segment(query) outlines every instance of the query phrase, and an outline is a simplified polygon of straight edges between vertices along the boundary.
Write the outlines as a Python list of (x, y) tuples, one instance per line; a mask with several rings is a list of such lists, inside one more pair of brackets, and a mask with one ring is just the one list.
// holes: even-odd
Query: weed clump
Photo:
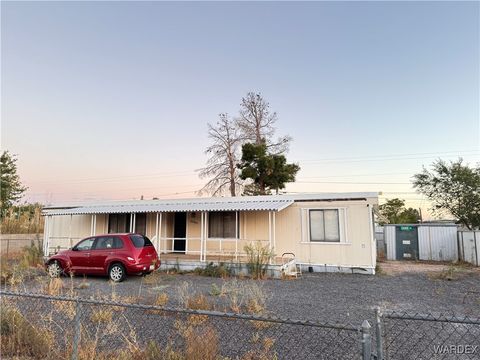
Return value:
[(245, 245), (244, 250), (247, 255), (247, 268), (250, 274), (253, 279), (262, 279), (265, 277), (268, 267), (269, 263), (274, 259), (275, 255), (272, 249), (267, 245), (263, 246), (260, 241), (253, 244)]

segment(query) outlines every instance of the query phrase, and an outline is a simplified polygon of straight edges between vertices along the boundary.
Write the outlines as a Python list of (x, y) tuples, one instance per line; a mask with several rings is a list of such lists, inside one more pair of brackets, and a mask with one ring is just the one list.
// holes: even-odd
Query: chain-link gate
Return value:
[(382, 313), (377, 308), (377, 324), (376, 339), (377, 349), (376, 353), (378, 359), (474, 359), (480, 359), (480, 318), (464, 316), (453, 316), (442, 314), (429, 314), (387, 310)]

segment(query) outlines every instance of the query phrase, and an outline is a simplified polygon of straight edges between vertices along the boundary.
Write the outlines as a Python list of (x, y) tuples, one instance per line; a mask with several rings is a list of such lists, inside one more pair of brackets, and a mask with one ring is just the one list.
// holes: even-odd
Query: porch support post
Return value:
[(91, 230), (90, 235), (93, 236), (94, 234), (94, 214), (92, 214), (91, 217)]
[(69, 242), (71, 248), (72, 246), (72, 222), (73, 214), (70, 215), (69, 230)]
[[(272, 249), (272, 211), (269, 211), (269, 242), (269, 246), (270, 252)], [(270, 260), (270, 265), (272, 262), (272, 260)]]
[(236, 215), (235, 232), (235, 258), (236, 262), (238, 258), (238, 247), (239, 229), (239, 213), (240, 212), (236, 211)]
[(160, 253), (159, 242), (159, 214), (157, 211), (156, 217), (155, 234), (157, 246), (156, 248), (157, 248), (158, 253)]
[(136, 213), (133, 213), (133, 221), (132, 232), (134, 233), (136, 230)]
[(204, 242), (203, 257), (203, 261), (206, 261), (207, 249), (208, 231), (207, 233), (208, 219), (208, 212), (205, 212), (204, 227)]
[(273, 249), (276, 250), (276, 212), (273, 212)]
[(203, 251), (204, 233), (204, 212), (201, 212), (201, 226), (200, 243), (200, 261), (202, 261), (203, 257)]
[(96, 235), (96, 214), (94, 214), (93, 217), (93, 230), (92, 235)]
[(46, 256), (50, 255), (48, 254), (49, 250), (49, 228), (50, 216), (48, 215), (45, 216), (44, 233), (44, 241), (43, 245), (44, 255)]
[(272, 213), (273, 212), (269, 211), (269, 229), (268, 227), (269, 233), (269, 246), (271, 250), (272, 248)]
[(188, 230), (189, 216), (189, 212), (186, 212), (186, 216), (185, 233), (185, 254), (188, 254)]

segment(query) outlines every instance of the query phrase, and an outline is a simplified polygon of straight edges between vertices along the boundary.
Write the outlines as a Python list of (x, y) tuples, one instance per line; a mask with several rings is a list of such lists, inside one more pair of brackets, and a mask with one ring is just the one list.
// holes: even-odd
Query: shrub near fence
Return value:
[(301, 321), (208, 311), (176, 309), (155, 306), (50, 296), (44, 295), (7, 292), (1, 292), (2, 356), (20, 355), (49, 358), (100, 359), (186, 359), (190, 360), (237, 359), (251, 360), (256, 359), (360, 359), (362, 352), (362, 333), (360, 327)]

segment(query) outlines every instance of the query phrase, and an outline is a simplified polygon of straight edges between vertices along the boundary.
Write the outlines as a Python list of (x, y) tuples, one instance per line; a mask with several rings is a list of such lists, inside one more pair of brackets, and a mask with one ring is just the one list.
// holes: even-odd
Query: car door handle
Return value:
[(90, 257), (91, 254), (89, 253), (85, 253), (86, 258), (87, 257)]

